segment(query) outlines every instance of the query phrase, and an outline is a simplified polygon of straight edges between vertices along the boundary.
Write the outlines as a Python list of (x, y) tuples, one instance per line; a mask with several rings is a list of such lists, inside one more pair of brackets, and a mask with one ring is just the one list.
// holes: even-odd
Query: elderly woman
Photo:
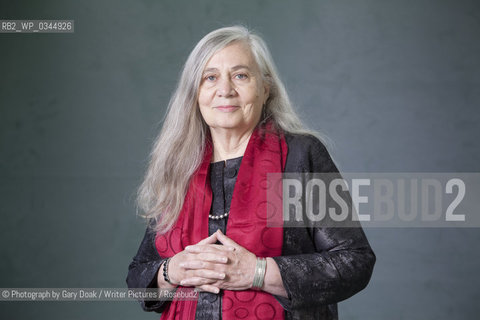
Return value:
[(261, 186), (268, 172), (338, 172), (324, 145), (304, 128), (293, 110), (285, 89), (279, 78), (268, 49), (260, 37), (240, 26), (217, 29), (200, 40), (186, 61), (176, 90), (171, 99), (164, 125), (152, 151), (150, 165), (139, 191), (138, 204), (150, 222), (138, 252), (129, 267), (127, 281), (129, 288), (157, 288), (174, 290), (178, 287), (191, 287), (200, 291), (197, 300), (141, 301), (143, 310), (161, 312), (164, 319), (338, 319), (336, 303), (363, 289), (369, 281), (373, 268), (375, 257), (361, 228), (333, 228), (320, 226), (299, 228), (268, 228), (267, 223), (266, 191)]

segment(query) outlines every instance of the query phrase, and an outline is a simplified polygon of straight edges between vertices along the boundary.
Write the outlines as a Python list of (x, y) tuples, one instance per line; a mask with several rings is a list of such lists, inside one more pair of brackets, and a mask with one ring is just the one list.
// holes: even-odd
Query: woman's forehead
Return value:
[(206, 64), (205, 71), (208, 69), (218, 69), (222, 68), (227, 67), (231, 69), (237, 69), (241, 68), (256, 69), (257, 65), (250, 48), (247, 44), (237, 41), (219, 50), (213, 54)]

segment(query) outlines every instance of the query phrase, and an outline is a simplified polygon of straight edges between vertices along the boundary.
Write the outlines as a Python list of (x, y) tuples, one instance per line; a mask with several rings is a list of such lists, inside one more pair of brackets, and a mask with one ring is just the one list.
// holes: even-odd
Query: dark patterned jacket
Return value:
[[(367, 286), (371, 276), (376, 258), (359, 224), (357, 227), (323, 227), (319, 226), (302, 228), (284, 228), (284, 236), (282, 256), (273, 257), (278, 265), (287, 294), (288, 298), (274, 296), (285, 309), (285, 319), (318, 319), (325, 320), (338, 319), (337, 303), (350, 297)], [(286, 140), (288, 147), (285, 172), (339, 172), (323, 144), (316, 137), (301, 135), (286, 135)], [(159, 267), (164, 259), (158, 255), (155, 245), (155, 234), (147, 229), (145, 235), (138, 251), (129, 267), (127, 282), (129, 288), (156, 288), (156, 279)], [(168, 302), (139, 301), (145, 311), (162, 312)]]

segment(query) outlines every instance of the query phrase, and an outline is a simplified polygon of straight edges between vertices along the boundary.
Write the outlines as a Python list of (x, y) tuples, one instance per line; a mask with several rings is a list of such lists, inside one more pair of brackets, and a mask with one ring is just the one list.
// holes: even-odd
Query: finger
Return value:
[(220, 291), (220, 289), (212, 285), (206, 284), (208, 285), (202, 285), (196, 288), (199, 289), (201, 291), (210, 292), (216, 294), (218, 294)]
[(185, 274), (185, 279), (194, 278), (203, 278), (208, 279), (211, 281), (210, 282), (218, 280), (223, 280), (227, 277), (226, 276), (225, 272), (222, 270), (200, 269), (194, 269), (190, 270), (187, 270)]
[(180, 283), (180, 285), (185, 286), (195, 286), (197, 287), (203, 285), (210, 284), (216, 281), (216, 279), (210, 279), (202, 277), (191, 277), (189, 278), (183, 279)]
[(228, 258), (224, 254), (214, 253), (199, 253), (196, 258), (207, 262), (222, 263), (226, 263), (228, 262)]
[(197, 245), (199, 244), (195, 245), (188, 246), (184, 249), (188, 252), (194, 253), (198, 253), (211, 252), (211, 253), (226, 252), (232, 251), (232, 247), (227, 246), (223, 245), (210, 244), (204, 245)]
[(225, 273), (211, 270), (199, 270), (197, 271), (198, 275), (197, 276), (203, 277), (209, 279), (221, 280), (225, 279), (226, 275)]
[(205, 268), (205, 262), (197, 260), (193, 260), (195, 261), (188, 261), (180, 263), (179, 266), (186, 269), (200, 269)]
[(219, 230), (214, 234), (217, 234), (218, 239), (223, 245), (232, 247), (237, 249), (242, 247), (233, 240), (228, 237), (225, 235)]
[(212, 244), (216, 243), (217, 241), (217, 237), (216, 233), (213, 233), (212, 235), (198, 242), (197, 245)]
[(203, 257), (200, 255), (198, 255), (195, 260), (193, 260), (185, 261), (179, 264), (180, 267), (187, 269), (213, 269), (215, 263), (224, 264), (228, 263), (228, 258), (224, 256), (219, 256), (215, 255), (210, 257)]

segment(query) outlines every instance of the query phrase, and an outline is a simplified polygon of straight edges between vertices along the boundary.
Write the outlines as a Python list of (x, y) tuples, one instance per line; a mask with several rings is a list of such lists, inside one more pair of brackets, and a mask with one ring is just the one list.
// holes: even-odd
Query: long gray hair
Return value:
[(200, 113), (197, 102), (198, 92), (205, 66), (214, 53), (237, 41), (245, 42), (251, 50), (264, 80), (270, 87), (269, 97), (264, 107), (262, 114), (261, 122), (272, 121), (277, 128), (288, 133), (307, 134), (312, 132), (306, 129), (294, 111), (284, 86), (278, 75), (277, 71), (265, 42), (257, 35), (242, 26), (234, 26), (217, 29), (211, 32), (201, 39), (190, 54), (185, 64), (175, 91), (170, 100), (162, 129), (154, 144), (148, 168), (143, 182), (139, 188), (137, 202), (143, 216), (155, 227), (155, 232), (166, 233), (178, 219), (191, 178), (203, 160), (205, 145), (209, 130)]

